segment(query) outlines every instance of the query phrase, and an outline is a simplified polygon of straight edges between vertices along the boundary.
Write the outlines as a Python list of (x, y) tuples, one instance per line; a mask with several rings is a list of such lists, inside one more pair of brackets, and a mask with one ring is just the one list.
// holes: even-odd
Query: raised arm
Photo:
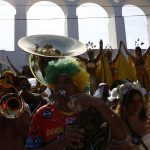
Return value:
[(100, 40), (99, 45), (99, 51), (95, 59), (96, 61), (96, 63), (99, 59), (103, 51), (103, 42), (104, 41)]
[(6, 57), (10, 65), (13, 69), (15, 71), (16, 75), (21, 75), (21, 73), (11, 62), (8, 56)]
[(121, 43), (124, 49), (128, 56), (132, 57), (133, 58), (134, 57), (127, 49), (123, 42), (121, 40)]
[(90, 107), (95, 108), (104, 119), (110, 126), (111, 127), (114, 138), (118, 140), (125, 140), (127, 135), (127, 131), (125, 125), (122, 120), (115, 115), (117, 114), (113, 114), (115, 113), (109, 109), (108, 108), (103, 102), (104, 101), (99, 98), (94, 97), (92, 96), (86, 95), (82, 95), (80, 96), (74, 97), (68, 104), (69, 107), (73, 110), (78, 112), (79, 111), (86, 109)]
[(120, 43), (118, 51), (116, 56), (112, 61), (114, 64), (116, 62), (118, 58), (121, 51), (122, 42), (120, 40)]
[(147, 50), (143, 53), (143, 57), (146, 57), (147, 54), (150, 53), (150, 45)]

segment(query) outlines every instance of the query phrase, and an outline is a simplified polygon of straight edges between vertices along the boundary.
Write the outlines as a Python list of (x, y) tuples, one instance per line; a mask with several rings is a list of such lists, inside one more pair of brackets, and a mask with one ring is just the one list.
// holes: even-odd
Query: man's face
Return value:
[(21, 90), (30, 90), (31, 88), (31, 86), (28, 80), (27, 79), (23, 79), (25, 80), (21, 80), (19, 83), (19, 86)]
[(72, 78), (67, 75), (61, 75), (59, 76), (58, 76), (57, 80), (55, 84), (56, 84), (55, 92), (55, 96), (57, 97), (60, 95), (56, 94), (60, 92), (60, 91), (64, 91), (65, 93), (65, 98), (63, 98), (67, 100), (65, 101), (68, 101), (70, 96), (77, 94), (77, 89), (73, 82)]

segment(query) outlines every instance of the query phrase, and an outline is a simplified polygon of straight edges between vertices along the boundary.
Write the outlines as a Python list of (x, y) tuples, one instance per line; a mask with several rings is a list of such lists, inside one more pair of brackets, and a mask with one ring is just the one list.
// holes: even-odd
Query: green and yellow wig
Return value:
[(72, 79), (74, 84), (77, 88), (79, 92), (82, 92), (87, 90), (89, 86), (89, 75), (86, 70), (75, 58), (71, 57), (67, 57), (65, 58), (61, 58), (56, 61), (53, 61), (53, 60), (49, 62), (47, 67), (45, 71), (45, 79), (51, 89), (54, 89), (55, 87), (55, 83), (57, 79), (58, 75), (62, 74), (66, 74), (70, 76)]

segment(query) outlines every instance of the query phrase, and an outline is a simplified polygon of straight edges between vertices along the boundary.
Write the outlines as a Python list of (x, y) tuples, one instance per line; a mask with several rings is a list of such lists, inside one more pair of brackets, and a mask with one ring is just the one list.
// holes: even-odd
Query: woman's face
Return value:
[(132, 100), (129, 100), (128, 104), (127, 105), (127, 113), (131, 114), (135, 114), (139, 115), (140, 111), (141, 112), (143, 105), (142, 99), (141, 95), (137, 93), (137, 94), (134, 95)]
[(134, 51), (134, 52), (136, 56), (138, 56), (142, 54), (137, 50)]
[(93, 60), (94, 58), (94, 52), (91, 50), (90, 49), (88, 53), (87, 53), (90, 60)]
[(107, 51), (106, 55), (108, 59), (108, 60), (112, 60), (112, 52), (111, 51)]

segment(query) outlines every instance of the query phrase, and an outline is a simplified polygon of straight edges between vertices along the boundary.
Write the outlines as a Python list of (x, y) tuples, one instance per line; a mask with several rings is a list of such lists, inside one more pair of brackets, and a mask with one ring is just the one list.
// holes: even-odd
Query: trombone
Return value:
[(0, 114), (1, 114), (5, 117), (10, 119), (14, 119), (19, 117), (23, 114), (24, 110), (24, 102), (23, 98), (19, 95), (15, 93), (9, 93), (9, 94), (2, 96), (2, 98), (0, 100)]

